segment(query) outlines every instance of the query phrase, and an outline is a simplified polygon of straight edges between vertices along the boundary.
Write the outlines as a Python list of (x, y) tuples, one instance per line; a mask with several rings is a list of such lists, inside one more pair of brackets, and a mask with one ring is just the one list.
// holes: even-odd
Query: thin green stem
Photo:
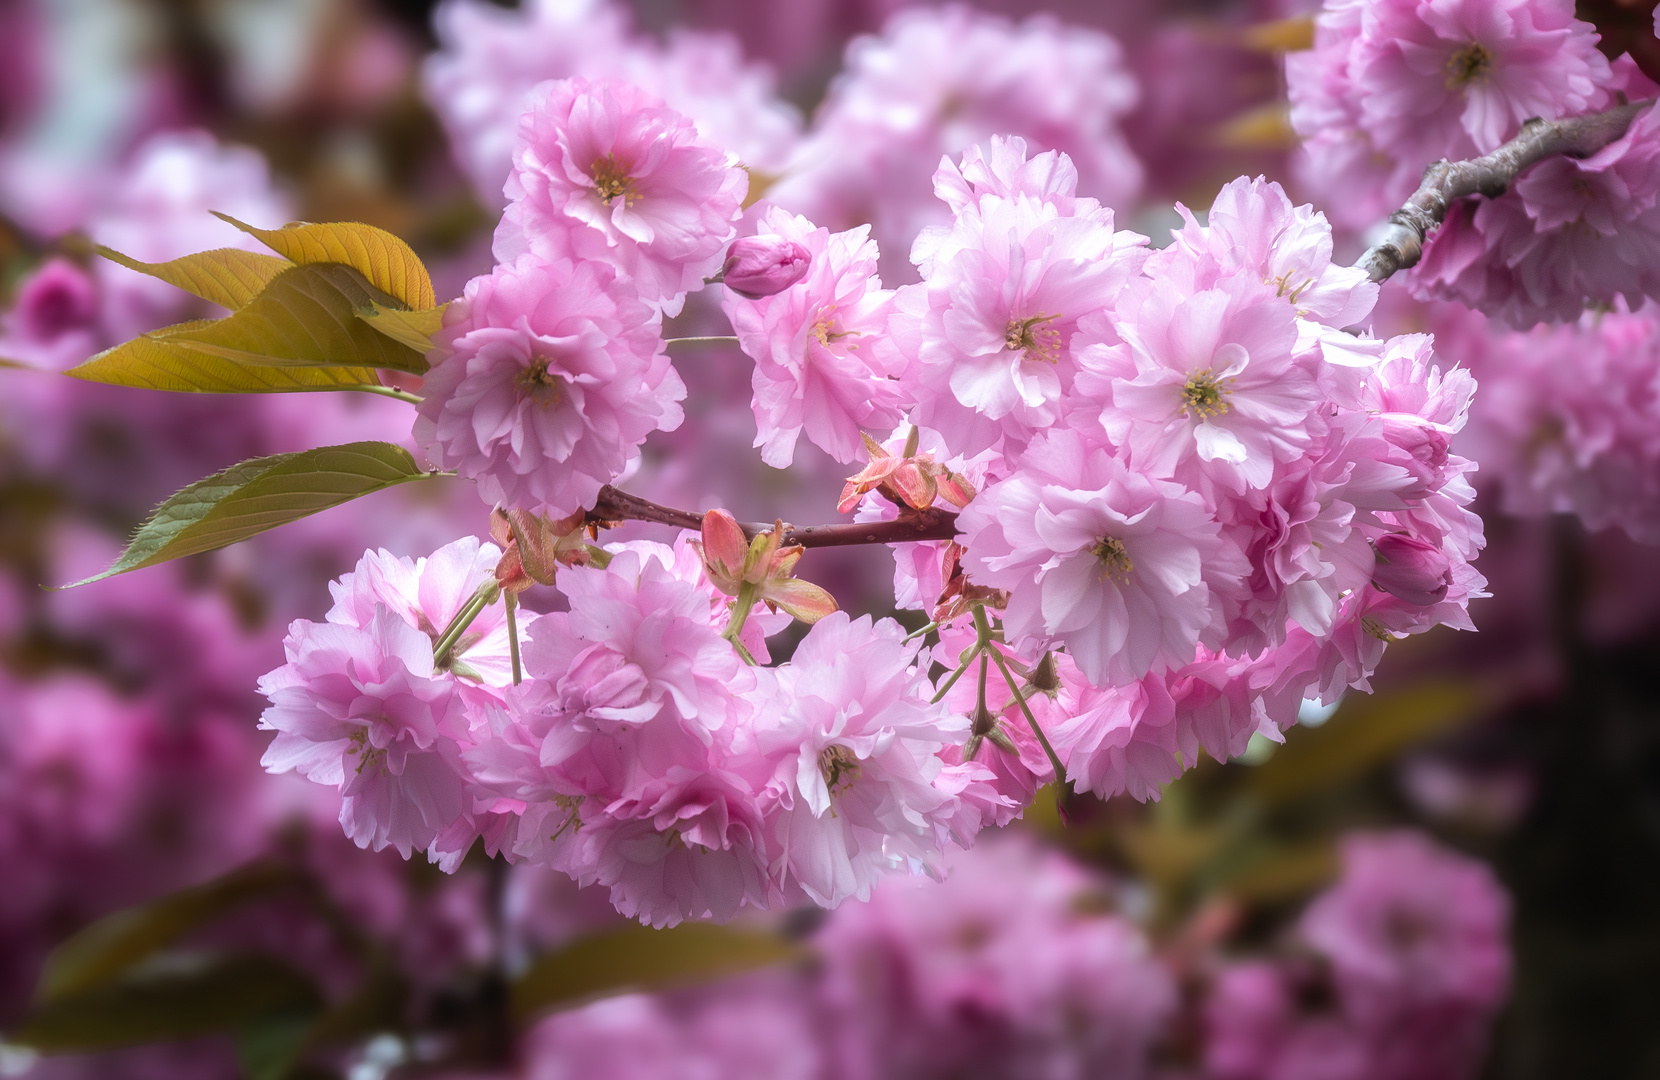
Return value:
[(516, 614), (517, 600), (515, 594), (507, 593), (504, 598), (513, 681), (515, 686), (522, 683), (522, 671), (520, 649), (516, 623)]
[(665, 346), (671, 346), (689, 344), (706, 344), (717, 343), (736, 344), (739, 339), (735, 336), (689, 336), (685, 337), (665, 338)]
[[(999, 650), (988, 645), (986, 649), (997, 665), (1034, 734), (1047, 755), (1055, 774), (1057, 789), (1057, 803), (1065, 792), (1066, 774), (1065, 768), (1035, 717)], [(982, 606), (975, 606), (974, 617), (977, 629), (984, 639), (989, 641), (991, 630)]]
[(906, 644), (933, 631), (938, 629), (938, 622), (931, 622), (908, 635), (904, 638), (902, 643)]
[(721, 636), (732, 643), (746, 663), (755, 666), (755, 661), (739, 640), (739, 636), (756, 601), (756, 585), (746, 581), (740, 583), (727, 626)]
[(402, 401), (418, 406), (423, 400), (422, 396), (390, 386), (363, 384), (365, 385), (350, 386), (342, 389), (351, 390), (374, 394)]
[(959, 666), (939, 689), (935, 696), (931, 699), (931, 703), (937, 703), (943, 699), (979, 655), (981, 647), (977, 644), (971, 653), (962, 660)]
[(484, 609), (500, 595), (500, 586), (493, 577), (484, 582), (450, 622), (434, 645), (434, 665), (443, 668), (448, 662), (450, 653), (470, 625)]

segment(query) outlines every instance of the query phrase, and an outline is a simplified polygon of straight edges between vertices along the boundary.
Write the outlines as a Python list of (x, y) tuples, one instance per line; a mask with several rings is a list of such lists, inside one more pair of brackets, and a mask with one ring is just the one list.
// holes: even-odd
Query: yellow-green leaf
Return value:
[(685, 923), (663, 931), (635, 925), (581, 939), (538, 960), (511, 985), (511, 1006), (514, 1017), (522, 1023), (547, 1009), (571, 1007), (597, 998), (629, 992), (653, 990), (714, 979), (807, 956), (805, 947), (773, 934), (703, 923)]
[(276, 230), (258, 229), (221, 213), (215, 215), (259, 240), (296, 264), (341, 264), (355, 268), (372, 284), (411, 310), (423, 311), (436, 307), (436, 299), (426, 267), (404, 241), (389, 232), (363, 223), (295, 223)]
[(355, 368), (381, 368), (421, 374), (428, 368), (422, 353), (373, 330), (356, 315), (360, 309), (391, 299), (364, 280), (362, 275), (351, 267), (333, 264), (297, 265), (277, 275), (258, 296), (233, 315), (185, 330), (169, 330), (166, 341), (241, 364), (280, 366), (347, 366)]
[(224, 547), (276, 527), (385, 488), (435, 475), (422, 470), (407, 450), (386, 442), (360, 442), (251, 460), (192, 484), (165, 501), (137, 531), (120, 558), (108, 570), (71, 586), (88, 584), (111, 576), (189, 555)]
[(52, 1000), (83, 992), (113, 979), (190, 930), (209, 922), (246, 902), (276, 892), (294, 880), (294, 872), (273, 862), (255, 862), (197, 887), (177, 891), (140, 906), (116, 912), (83, 929), (53, 951), (43, 968), (37, 999)]
[(244, 306), (261, 292), (278, 274), (294, 265), (288, 259), (230, 248), (201, 252), (163, 263), (145, 263), (99, 245), (95, 250), (104, 257), (137, 272), (163, 280), (200, 298), (234, 311)]
[(357, 316), (378, 332), (423, 354), (432, 348), (432, 337), (441, 329), (447, 304), (426, 311), (404, 311), (373, 302), (369, 307), (358, 309)]
[(1333, 718), (1323, 726), (1309, 730), (1293, 729), (1273, 757), (1250, 772), (1250, 790), (1271, 805), (1293, 800), (1343, 783), (1395, 757), (1399, 753), (1480, 715), (1491, 696), (1484, 688), (1464, 681), (1423, 683), (1373, 696), (1349, 694)]
[(258, 393), (338, 390), (380, 383), (373, 368), (344, 366), (285, 367), (247, 364), (220, 357), (171, 339), (171, 334), (185, 334), (210, 325), (216, 320), (203, 320), (178, 325), (144, 335), (96, 355), (65, 373), (75, 378), (121, 386), (178, 392), (221, 393)]

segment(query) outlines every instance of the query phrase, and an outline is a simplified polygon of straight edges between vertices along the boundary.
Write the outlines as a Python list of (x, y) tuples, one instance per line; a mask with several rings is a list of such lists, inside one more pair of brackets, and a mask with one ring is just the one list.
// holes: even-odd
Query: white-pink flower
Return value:
[(434, 462), (477, 481), (484, 501), (561, 518), (594, 505), (600, 488), (623, 473), (650, 431), (678, 427), (685, 388), (664, 354), (656, 315), (602, 262), (545, 261), (527, 256), (470, 282), (463, 297), (450, 309), (440, 341), (449, 352), (428, 374), (414, 434)]
[[(925, 231), (913, 252), (926, 280), (902, 291), (892, 327), (896, 345), (911, 358), (901, 380), (918, 422), (940, 432), (955, 452), (973, 455), (1002, 441), (1011, 452), (1064, 417), (1075, 369), (1071, 343), (1081, 318), (1112, 306), (1145, 257), (1143, 236), (1114, 230), (1112, 212), (1074, 196), (1069, 184), (1051, 182), (1049, 169), (1039, 169), (1039, 184), (1052, 198), (985, 195), (962, 203), (964, 174), (944, 166), (938, 175), (942, 197), (962, 204), (949, 233)], [(993, 147), (994, 163), (1012, 180), (1020, 173), (1006, 143)], [(1064, 156), (1043, 164), (1068, 179)], [(977, 162), (968, 161), (969, 175), (981, 173)]]
[(1004, 622), (1011, 643), (1063, 642), (1085, 677), (1097, 685), (1122, 685), (1190, 661), (1199, 642), (1220, 647), (1226, 597), (1237, 592), (1247, 566), (1199, 495), (1133, 470), (1106, 445), (1067, 429), (1056, 429), (1034, 443), (1014, 475), (984, 490), (960, 515), (965, 569), (976, 584), (1009, 590)]
[(1173, 281), (1155, 282), (1143, 297), (1127, 298), (1120, 310), (1119, 330), (1127, 342), (1131, 367), (1110, 378), (1112, 407), (1129, 419), (1126, 439), (1132, 463), (1155, 476), (1195, 480), (1199, 475), (1235, 491), (1267, 485), (1279, 464), (1298, 458), (1325, 425), (1314, 409), (1323, 396), (1312, 372), (1296, 358), (1297, 320), (1293, 309), (1242, 276), (1220, 280), (1216, 287), (1189, 293)]
[(701, 136), (692, 122), (633, 84), (575, 78), (542, 84), (532, 92), (523, 115), (506, 192), (510, 202), (496, 233), (494, 249), (498, 261), (509, 262), (528, 252), (542, 259), (576, 259), (610, 263), (647, 300), (661, 302), (666, 313), (677, 313), (684, 295), (717, 270), (748, 190), (748, 175), (724, 151)]
[(904, 644), (905, 630), (892, 620), (850, 619), (841, 611), (816, 622), (788, 665), (770, 672), (777, 688), (764, 709), (777, 710), (776, 718), (756, 729), (761, 749), (778, 762), (768, 793), (774, 876), (787, 897), (804, 894), (822, 906), (834, 907), (849, 898), (869, 899), (871, 885), (887, 870), (928, 865), (939, 854), (957, 810), (954, 797), (935, 783), (942, 770), (941, 748), (967, 740), (968, 719), (941, 704), (930, 704), (933, 688), (916, 643)]
[(802, 245), (812, 260), (806, 276), (788, 288), (760, 299), (748, 299), (727, 290), (721, 302), (745, 353), (755, 360), (753, 406), (763, 461), (777, 469), (790, 465), (800, 434), (841, 462), (856, 461), (862, 452), (861, 430), (890, 430), (900, 417), (898, 385), (892, 381), (895, 357), (881, 343), (894, 297), (876, 274), (878, 252), (866, 226), (835, 234), (779, 209), (770, 207), (760, 219), (757, 233)]
[(405, 856), (430, 847), (440, 834), (469, 811), (459, 753), (470, 727), (457, 681), (435, 667), (432, 638), (383, 605), (379, 605), (364, 626), (295, 620), (284, 643), (288, 663), (260, 679), (260, 691), (272, 700), (259, 726), (279, 732), (261, 760), (270, 772), (296, 771), (319, 784), (339, 787), (343, 796), (340, 817), (347, 834), (361, 847), (395, 847)]

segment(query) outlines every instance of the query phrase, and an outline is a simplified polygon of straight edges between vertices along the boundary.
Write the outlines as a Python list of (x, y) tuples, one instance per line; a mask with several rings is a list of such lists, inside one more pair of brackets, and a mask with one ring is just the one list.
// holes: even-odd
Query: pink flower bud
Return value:
[(1372, 582), (1385, 591), (1411, 604), (1425, 606), (1440, 602), (1445, 597), (1451, 582), (1450, 562), (1440, 549), (1421, 540), (1403, 534), (1385, 534), (1374, 543), (1377, 561)]
[(721, 273), (721, 282), (738, 295), (754, 300), (777, 294), (798, 282), (809, 272), (812, 257), (801, 244), (776, 236), (754, 236), (735, 240), (731, 245)]

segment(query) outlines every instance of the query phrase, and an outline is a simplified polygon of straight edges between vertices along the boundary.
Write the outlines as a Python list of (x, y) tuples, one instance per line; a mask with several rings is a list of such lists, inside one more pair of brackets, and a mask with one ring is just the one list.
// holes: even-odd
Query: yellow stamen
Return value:
[(1105, 537), (1091, 550), (1101, 564), (1100, 572), (1103, 577), (1116, 583), (1122, 583), (1127, 580), (1134, 567), (1127, 550), (1121, 541), (1113, 537)]
[(1210, 368), (1191, 374), (1183, 388), (1184, 413), (1205, 419), (1226, 413), (1229, 408), (1226, 400), (1227, 388), (1213, 376)]
[(1472, 43), (1453, 55), (1447, 62), (1445, 86), (1450, 90), (1455, 90), (1463, 87), (1474, 81), (1485, 81), (1491, 72), (1492, 56), (1484, 47), (1476, 43)]

